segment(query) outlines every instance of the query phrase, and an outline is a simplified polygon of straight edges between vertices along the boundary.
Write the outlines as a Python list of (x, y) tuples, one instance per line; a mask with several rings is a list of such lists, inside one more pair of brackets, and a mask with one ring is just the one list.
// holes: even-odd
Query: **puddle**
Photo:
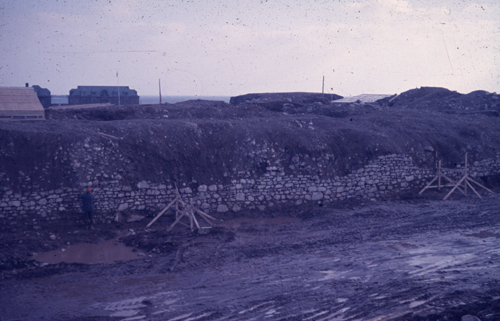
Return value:
[(90, 244), (86, 243), (71, 245), (64, 248), (48, 252), (36, 253), (32, 258), (38, 261), (50, 264), (54, 264), (62, 262), (71, 263), (98, 264), (98, 263), (111, 264), (121, 260), (125, 261), (142, 258), (145, 254), (138, 252), (133, 252), (133, 248), (126, 246), (115, 239), (112, 239), (98, 244)]
[(300, 220), (299, 218), (289, 217), (276, 217), (272, 218), (239, 218), (227, 220), (217, 225), (232, 228), (238, 228), (244, 223), (248, 223), (256, 225), (262, 225), (279, 224), (299, 222)]

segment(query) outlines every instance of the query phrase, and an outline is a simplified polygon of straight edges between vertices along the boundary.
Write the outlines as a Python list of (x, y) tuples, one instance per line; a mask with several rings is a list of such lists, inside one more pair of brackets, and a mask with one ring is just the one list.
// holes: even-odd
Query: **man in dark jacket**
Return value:
[(85, 214), (85, 219), (88, 224), (88, 229), (93, 229), (93, 225), (94, 203), (94, 196), (92, 192), (91, 188), (87, 188), (86, 193), (79, 195), (79, 199), (83, 200), (82, 201), (82, 209)]

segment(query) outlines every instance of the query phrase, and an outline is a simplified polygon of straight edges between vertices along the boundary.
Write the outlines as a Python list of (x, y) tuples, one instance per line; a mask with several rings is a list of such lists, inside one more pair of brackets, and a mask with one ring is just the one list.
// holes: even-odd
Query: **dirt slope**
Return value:
[[(270, 100), (263, 103), (244, 103), (237, 105), (208, 101), (190, 101), (171, 105), (121, 106), (67, 110), (47, 110), (47, 122), (0, 122), (0, 171), (6, 174), (0, 185), (19, 189), (25, 177), (30, 177), (30, 184), (49, 189), (61, 186), (74, 186), (90, 175), (77, 168), (90, 168), (100, 175), (118, 174), (132, 185), (142, 180), (155, 182), (174, 181), (227, 181), (236, 173), (251, 169), (264, 173), (268, 165), (281, 164), (287, 169), (292, 165), (305, 173), (321, 176), (335, 174), (340, 176), (362, 166), (375, 157), (394, 153), (411, 155), (417, 163), (432, 166), (436, 155), (444, 160), (444, 166), (454, 166), (463, 162), (463, 153), (468, 152), (472, 160), (494, 157), (500, 146), (499, 118), (486, 113), (464, 113), (460, 110), (453, 113), (409, 108), (382, 107), (377, 104), (362, 104), (284, 103)], [(86, 148), (90, 143), (99, 145), (98, 150)], [(301, 155), (299, 164), (294, 162)]]

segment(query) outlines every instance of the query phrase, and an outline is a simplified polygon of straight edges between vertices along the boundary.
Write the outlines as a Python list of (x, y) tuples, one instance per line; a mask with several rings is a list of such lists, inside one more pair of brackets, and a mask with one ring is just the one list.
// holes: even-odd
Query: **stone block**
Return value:
[(314, 201), (323, 199), (324, 196), (322, 192), (313, 192), (311, 196), (311, 199)]
[(243, 193), (237, 193), (236, 196), (236, 200), (239, 201), (245, 201), (245, 194)]
[(149, 188), (149, 184), (145, 181), (142, 181), (138, 183), (137, 186), (140, 190), (141, 189)]
[(229, 210), (227, 206), (223, 204), (219, 204), (217, 207), (217, 212), (223, 213), (228, 211)]
[(198, 192), (206, 192), (208, 188), (207, 185), (202, 185), (198, 186)]
[(123, 203), (119, 205), (118, 210), (119, 211), (123, 211), (127, 209), (128, 209), (129, 206), (128, 203)]
[(143, 220), (145, 217), (146, 216), (135, 214), (133, 214), (128, 217), (127, 222), (134, 222)]
[(14, 201), (10, 201), (9, 204), (10, 206), (17, 207), (21, 206), (21, 202), (16, 200)]
[(192, 189), (189, 187), (184, 187), (186, 188), (182, 188), (178, 191), (181, 193), (187, 194), (191, 194), (192, 193)]

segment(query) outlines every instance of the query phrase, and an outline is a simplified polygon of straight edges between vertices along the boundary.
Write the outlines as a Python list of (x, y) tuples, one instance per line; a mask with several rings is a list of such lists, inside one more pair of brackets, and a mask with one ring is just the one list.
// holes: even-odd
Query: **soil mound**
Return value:
[(500, 111), (500, 96), (495, 93), (491, 93), (484, 91), (475, 91), (468, 94), (461, 94), (455, 91), (451, 91), (445, 88), (435, 87), (422, 87), (417, 89), (413, 89), (394, 96), (384, 98), (377, 101), (378, 105), (394, 107), (426, 110), (443, 111), (485, 111), (490, 113), (491, 115), (498, 116)]
[(232, 97), (230, 99), (230, 103), (235, 105), (243, 103), (251, 103), (274, 102), (286, 102), (298, 104), (307, 104), (317, 102), (328, 103), (328, 102), (343, 98), (344, 97), (334, 94), (308, 93), (295, 92), (293, 93), (255, 93)]

